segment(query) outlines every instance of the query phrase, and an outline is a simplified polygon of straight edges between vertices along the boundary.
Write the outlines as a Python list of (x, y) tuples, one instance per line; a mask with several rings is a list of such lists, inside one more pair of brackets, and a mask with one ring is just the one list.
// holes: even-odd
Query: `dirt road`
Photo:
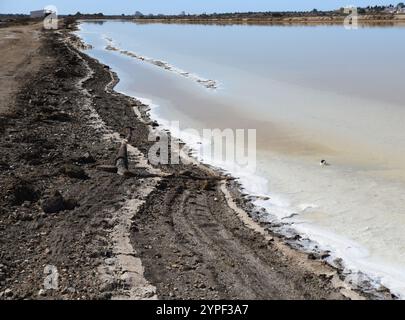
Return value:
[(8, 111), (10, 107), (9, 103), (20, 88), (26, 76), (35, 72), (39, 69), (40, 64), (44, 62), (44, 57), (38, 56), (38, 51), (40, 44), (40, 34), (41, 24), (36, 23), (22, 26), (15, 26), (4, 28), (0, 28), (0, 55), (1, 59), (0, 68), (0, 114)]

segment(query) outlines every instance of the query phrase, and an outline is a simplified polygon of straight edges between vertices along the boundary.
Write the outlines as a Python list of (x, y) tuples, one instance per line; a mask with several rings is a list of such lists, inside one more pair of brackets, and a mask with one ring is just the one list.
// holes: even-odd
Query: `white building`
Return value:
[(43, 18), (52, 13), (52, 11), (50, 10), (37, 10), (35, 11), (31, 11), (30, 13), (30, 17), (33, 18)]

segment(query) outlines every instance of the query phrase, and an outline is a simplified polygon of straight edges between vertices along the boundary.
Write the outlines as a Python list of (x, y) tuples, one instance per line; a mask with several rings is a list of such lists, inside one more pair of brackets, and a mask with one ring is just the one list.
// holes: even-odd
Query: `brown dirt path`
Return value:
[(0, 68), (0, 114), (8, 112), (12, 98), (18, 91), (27, 75), (34, 73), (39, 69), (40, 65), (43, 61), (38, 52), (40, 44), (40, 31), (43, 26), (39, 23), (31, 24), (19, 26), (13, 26), (0, 28), (0, 55), (1, 59)]

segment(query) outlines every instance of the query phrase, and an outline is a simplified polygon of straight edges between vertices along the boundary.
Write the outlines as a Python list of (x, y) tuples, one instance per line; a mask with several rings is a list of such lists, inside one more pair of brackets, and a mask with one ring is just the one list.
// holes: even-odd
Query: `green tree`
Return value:
[(143, 12), (138, 11), (135, 12), (135, 17), (142, 17), (145, 16), (141, 13)]

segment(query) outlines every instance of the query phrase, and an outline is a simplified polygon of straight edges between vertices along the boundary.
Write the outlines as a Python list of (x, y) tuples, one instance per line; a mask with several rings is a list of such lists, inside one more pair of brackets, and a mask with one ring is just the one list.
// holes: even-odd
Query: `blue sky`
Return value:
[(298, 10), (311, 10), (315, 8), (323, 10), (336, 8), (349, 5), (361, 6), (396, 3), (402, 1), (366, 0), (260, 0), (84, 0), (0, 0), (0, 13), (27, 13), (32, 10), (40, 9), (48, 5), (55, 5), (60, 13), (64, 14), (77, 12), (77, 11), (89, 13), (100, 12), (111, 14), (132, 13), (138, 10), (145, 14), (150, 13), (158, 13), (177, 14), (184, 10), (191, 13), (214, 12), (255, 11), (275, 11)]

